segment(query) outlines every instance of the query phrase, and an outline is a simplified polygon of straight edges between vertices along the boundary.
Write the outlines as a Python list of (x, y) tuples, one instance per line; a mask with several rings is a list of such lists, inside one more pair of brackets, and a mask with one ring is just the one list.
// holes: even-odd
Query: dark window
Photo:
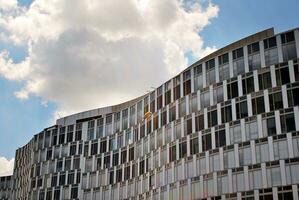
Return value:
[(139, 162), (139, 175), (140, 175), (144, 174), (145, 166), (145, 161), (143, 160)]
[(99, 157), (95, 159), (97, 159), (96, 167), (98, 171), (99, 170), (101, 169), (102, 159), (103, 158)]
[(59, 185), (62, 186), (60, 185), (65, 185), (65, 174), (60, 174), (59, 181)]
[(271, 77), (270, 72), (266, 72), (268, 73), (259, 74), (258, 78), (259, 80), (259, 89), (262, 90), (272, 87), (271, 81)]
[(127, 156), (127, 151), (125, 150), (121, 152), (121, 162), (122, 164), (126, 162)]
[(109, 178), (109, 184), (113, 184), (114, 182), (114, 171), (110, 171)]
[(65, 135), (66, 134), (60, 134), (59, 137), (59, 144), (63, 144), (64, 143)]
[(227, 52), (226, 54), (224, 54), (218, 57), (219, 65), (225, 64), (229, 62), (229, 57)]
[(227, 89), (228, 99), (231, 99), (239, 96), (238, 91), (238, 82), (237, 81), (227, 84)]
[(74, 173), (69, 173), (68, 175), (68, 179), (67, 183), (70, 184), (74, 184)]
[(133, 147), (129, 149), (129, 161), (135, 160), (134, 159), (134, 147)]
[(113, 156), (112, 163), (113, 161), (113, 166), (114, 166), (118, 165), (119, 155), (118, 153), (114, 153)]
[(208, 121), (209, 127), (217, 125), (217, 110), (213, 110), (213, 111), (208, 112)]
[(243, 92), (244, 95), (247, 94), (254, 92), (254, 79), (251, 75), (251, 77), (246, 78), (242, 80)]
[(294, 64), (294, 71), (295, 77), (295, 81), (299, 81), (299, 65), (298, 64)]
[(293, 31), (279, 35), (281, 36), (281, 40), (282, 44), (288, 43), (294, 41), (295, 41), (295, 39), (294, 32)]
[(295, 106), (299, 105), (299, 88), (295, 88), (291, 90), (288, 90), (288, 102), (289, 106)]
[(233, 57), (234, 61), (235, 59), (243, 57), (243, 49), (241, 46), (241, 48), (234, 50), (233, 50), (232, 54), (233, 52)]
[(55, 189), (54, 194), (54, 200), (59, 200), (60, 198), (60, 189)]
[(104, 168), (109, 168), (110, 166), (110, 155), (106, 155), (104, 158)]
[(173, 161), (176, 160), (176, 146), (175, 145), (169, 148), (169, 157), (171, 163)]
[(276, 92), (278, 93), (269, 94), (269, 98), (270, 108), (271, 111), (276, 110), (283, 108), (283, 106), (282, 93), (280, 92)]
[(188, 119), (186, 121), (186, 134), (191, 134), (192, 132), (192, 118)]
[(266, 49), (270, 48), (275, 47), (277, 46), (276, 41), (276, 37), (275, 36), (264, 40), (264, 48)]
[(251, 53), (259, 52), (260, 48), (259, 50), (259, 42), (254, 42), (256, 43), (253, 43), (247, 46), (248, 50), (248, 54), (253, 54)]
[(202, 114), (203, 115), (196, 116), (195, 120), (196, 122), (196, 131), (199, 131), (204, 129), (204, 115)]
[(287, 115), (282, 115), (281, 118), (281, 125), (282, 133), (286, 133), (288, 132), (295, 131), (295, 123), (294, 114), (285, 114)]
[(57, 175), (53, 175), (51, 181), (51, 186), (54, 187), (57, 185)]
[(190, 151), (191, 155), (195, 154), (199, 152), (199, 143), (198, 138), (194, 138), (190, 140)]
[(187, 143), (185, 142), (183, 142), (179, 144), (179, 158), (182, 158), (186, 156), (187, 154)]
[(76, 199), (78, 196), (78, 187), (72, 187), (71, 190), (71, 197), (72, 199)]
[(221, 110), (222, 123), (226, 123), (231, 121), (232, 120), (232, 116), (231, 105), (227, 105), (229, 106), (222, 107)]
[(236, 111), (237, 119), (239, 119), (243, 118), (248, 117), (248, 113), (247, 102), (246, 100), (238, 103), (236, 103)]
[(121, 182), (122, 180), (122, 169), (118, 169), (116, 172), (116, 182)]
[(218, 130), (220, 131), (216, 131), (215, 134), (215, 138), (216, 148), (221, 147), (226, 145), (226, 139), (225, 130)]
[(267, 121), (267, 130), (268, 136), (276, 135), (276, 128), (275, 119), (274, 117), (272, 118), (268, 118)]
[(102, 153), (106, 152), (107, 148), (107, 141), (105, 140), (106, 141), (102, 141), (100, 144), (100, 153)]
[(290, 82), (289, 70), (288, 67), (282, 67), (284, 68), (280, 68), (276, 70), (276, 73), (277, 85), (282, 85), (287, 83), (291, 83)]
[(260, 114), (265, 112), (264, 99), (264, 97), (262, 96), (260, 97), (259, 97), (252, 99), (252, 107), (253, 115), (255, 115)]
[(210, 133), (208, 134), (202, 135), (202, 149), (203, 151), (207, 151), (213, 148), (212, 147), (211, 135)]
[(98, 147), (98, 143), (94, 143), (92, 144), (91, 145), (91, 155), (93, 155), (97, 154)]

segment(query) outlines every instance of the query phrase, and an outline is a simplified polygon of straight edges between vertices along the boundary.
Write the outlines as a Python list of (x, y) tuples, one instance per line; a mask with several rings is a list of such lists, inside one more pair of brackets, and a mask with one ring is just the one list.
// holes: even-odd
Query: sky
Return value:
[(105, 1), (61, 0), (0, 0), (0, 176), (12, 173), (15, 150), (28, 142), (33, 135), (54, 124), (56, 119), (73, 113), (118, 103), (128, 100), (143, 94), (152, 87), (158, 86), (200, 58), (230, 43), (267, 28), (274, 27), (276, 32), (284, 31), (293, 28), (299, 27), (299, 0), (282, 1), (274, 0), (164, 0), (130, 0), (126, 1), (116, 0)]

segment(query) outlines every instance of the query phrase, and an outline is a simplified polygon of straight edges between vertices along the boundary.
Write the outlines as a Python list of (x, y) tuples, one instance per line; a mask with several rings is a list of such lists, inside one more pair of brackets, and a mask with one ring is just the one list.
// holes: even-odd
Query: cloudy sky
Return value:
[(238, 39), (273, 26), (277, 32), (292, 28), (299, 27), (299, 0), (281, 1), (269, 0), (265, 1), (257, 0), (248, 1), (236, 0), (137, 0), (111, 0), (107, 1), (83, 0), (0, 0), (0, 175), (10, 174), (13, 166), (15, 149), (23, 145), (44, 128), (53, 124), (57, 118), (85, 110), (119, 103), (143, 94), (152, 87), (156, 87), (176, 74), (201, 57)]

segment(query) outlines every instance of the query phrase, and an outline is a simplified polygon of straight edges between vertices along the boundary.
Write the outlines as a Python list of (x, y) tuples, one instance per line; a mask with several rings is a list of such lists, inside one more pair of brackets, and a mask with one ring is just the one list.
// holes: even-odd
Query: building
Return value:
[(276, 34), (271, 28), (237, 41), (201, 59), (150, 93), (123, 104), (88, 111), (58, 119), (55, 125), (45, 129), (34, 137), (28, 144), (16, 151), (14, 172), (10, 180), (14, 182), (11, 187), (0, 193), (0, 197), (15, 199), (55, 200), (60, 199), (167, 199), (201, 199), (214, 200), (219, 199), (240, 200), (293, 199), (298, 200), (299, 166), (299, 28)]

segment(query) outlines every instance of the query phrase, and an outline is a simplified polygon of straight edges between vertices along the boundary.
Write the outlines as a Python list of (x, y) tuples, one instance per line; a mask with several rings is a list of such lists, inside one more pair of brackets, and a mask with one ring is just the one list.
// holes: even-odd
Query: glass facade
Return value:
[(0, 199), (37, 199), (41, 200), (80, 199), (216, 199), (298, 199), (299, 169), (299, 77), (297, 44), (299, 29), (276, 35), (262, 33), (257, 37), (253, 36), (233, 46), (228, 46), (204, 58), (148, 94), (120, 105), (95, 110), (57, 120), (56, 125), (48, 128), (38, 134), (26, 145), (16, 151), (14, 174), (10, 177), (0, 177)]

